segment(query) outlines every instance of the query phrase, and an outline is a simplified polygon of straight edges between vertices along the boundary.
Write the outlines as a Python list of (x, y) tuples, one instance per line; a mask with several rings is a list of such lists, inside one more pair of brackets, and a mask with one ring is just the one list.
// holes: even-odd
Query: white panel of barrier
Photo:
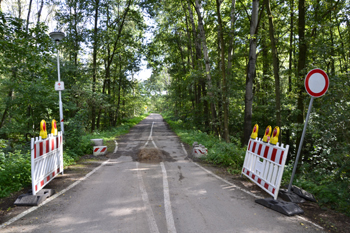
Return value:
[(62, 132), (58, 132), (58, 136), (54, 136), (51, 134), (47, 136), (49, 137), (45, 139), (37, 138), (31, 138), (31, 167), (32, 187), (32, 191), (34, 196), (39, 191), (60, 173), (64, 174), (63, 173), (63, 141)]
[(242, 169), (242, 173), (272, 196), (273, 196), (276, 201), (278, 194), (279, 190), (284, 168), (289, 148), (289, 144), (284, 147), (283, 143), (280, 147), (278, 143), (275, 145), (271, 145), (273, 144), (263, 142), (260, 138), (256, 139), (250, 139), (247, 149), (243, 167)]

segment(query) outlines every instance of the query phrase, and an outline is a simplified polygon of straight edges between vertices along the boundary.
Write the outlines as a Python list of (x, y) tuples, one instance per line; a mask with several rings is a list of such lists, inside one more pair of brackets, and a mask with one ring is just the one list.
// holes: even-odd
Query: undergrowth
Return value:
[[(148, 115), (143, 115), (125, 120), (119, 126), (103, 131), (96, 131), (91, 134), (86, 133), (83, 128), (78, 125), (79, 119), (82, 120), (81, 116), (84, 114), (78, 114), (71, 122), (67, 123), (67, 130), (65, 131), (64, 150), (64, 166), (68, 166), (74, 164), (82, 156), (86, 154), (92, 154), (92, 147), (90, 139), (96, 138), (100, 138), (106, 141), (112, 140), (121, 135), (128, 133), (129, 129), (144, 119)], [(0, 139), (0, 198), (7, 197), (12, 193), (20, 190), (24, 187), (30, 186), (31, 180), (31, 169), (30, 148), (26, 147), (26, 151), (18, 150), (14, 150), (14, 152), (9, 152), (6, 150), (7, 142)]]
[(213, 135), (209, 135), (206, 133), (199, 130), (194, 129), (181, 120), (174, 119), (170, 116), (164, 114), (163, 116), (165, 120), (169, 125), (174, 132), (179, 136), (182, 141), (190, 145), (196, 142), (205, 146), (208, 150), (208, 154), (204, 159), (205, 161), (213, 164), (222, 166), (227, 168), (227, 171), (233, 174), (239, 174), (243, 165), (245, 153), (246, 149), (241, 147), (234, 143), (227, 143), (217, 137)]

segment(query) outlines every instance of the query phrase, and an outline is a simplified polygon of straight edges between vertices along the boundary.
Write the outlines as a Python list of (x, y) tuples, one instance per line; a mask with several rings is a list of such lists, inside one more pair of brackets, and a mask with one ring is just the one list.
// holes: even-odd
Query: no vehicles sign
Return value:
[(307, 93), (313, 97), (320, 97), (326, 93), (328, 89), (329, 85), (329, 79), (327, 75), (323, 70), (319, 69), (312, 69), (307, 75), (305, 79), (305, 86)]

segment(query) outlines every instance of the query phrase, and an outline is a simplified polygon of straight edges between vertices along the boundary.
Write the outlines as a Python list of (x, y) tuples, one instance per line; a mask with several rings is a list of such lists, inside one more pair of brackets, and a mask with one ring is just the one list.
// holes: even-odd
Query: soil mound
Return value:
[(163, 154), (161, 150), (154, 148), (144, 148), (140, 150), (138, 154), (138, 159), (136, 159), (140, 162), (157, 163), (159, 163), (165, 160), (165, 156)]

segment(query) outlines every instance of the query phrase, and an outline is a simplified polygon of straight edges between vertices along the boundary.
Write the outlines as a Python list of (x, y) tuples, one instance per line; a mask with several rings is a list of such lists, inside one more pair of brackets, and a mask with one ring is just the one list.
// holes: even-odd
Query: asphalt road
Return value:
[[(312, 224), (301, 220), (297, 217), (288, 217), (259, 205), (254, 202), (254, 197), (226, 183), (210, 174), (197, 165), (186, 158), (186, 153), (178, 137), (165, 125), (161, 116), (157, 114), (151, 114), (118, 141), (118, 150), (115, 156), (93, 174), (73, 188), (4, 228), (0, 232), (98, 232), (155, 233), (176, 232), (180, 233), (263, 232), (323, 232), (320, 228)], [(159, 163), (144, 163), (135, 161), (138, 151), (143, 148), (159, 148), (167, 157), (166, 161)]]

